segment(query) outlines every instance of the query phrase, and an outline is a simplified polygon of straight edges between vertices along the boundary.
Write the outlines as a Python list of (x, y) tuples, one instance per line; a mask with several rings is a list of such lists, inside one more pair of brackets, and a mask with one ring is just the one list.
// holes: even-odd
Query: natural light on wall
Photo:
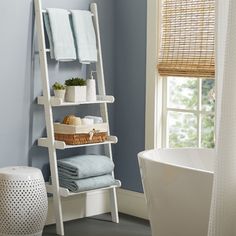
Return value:
[(170, 148), (192, 147), (207, 148), (213, 148), (215, 144), (215, 82), (214, 78), (215, 74), (215, 55), (214, 51), (215, 37), (215, 0), (197, 0), (193, 1), (181, 0), (161, 0), (161, 6), (160, 43), (158, 55), (158, 63), (157, 68), (162, 80), (162, 146)]

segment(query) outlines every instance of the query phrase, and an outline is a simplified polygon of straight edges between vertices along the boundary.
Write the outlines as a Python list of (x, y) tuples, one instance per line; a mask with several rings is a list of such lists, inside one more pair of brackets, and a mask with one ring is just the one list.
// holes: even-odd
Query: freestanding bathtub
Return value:
[(214, 150), (206, 149), (158, 149), (145, 151), (138, 154), (139, 160), (139, 164), (144, 188), (152, 231), (152, 236), (207, 236), (210, 210), (213, 179), (213, 170)]

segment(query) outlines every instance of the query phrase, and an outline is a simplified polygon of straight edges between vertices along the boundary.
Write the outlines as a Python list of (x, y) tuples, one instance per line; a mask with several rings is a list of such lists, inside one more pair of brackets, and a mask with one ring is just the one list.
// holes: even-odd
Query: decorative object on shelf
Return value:
[(77, 126), (82, 124), (82, 121), (80, 117), (77, 117), (73, 115), (67, 115), (69, 116), (65, 116), (63, 120), (63, 124), (69, 125), (73, 125)]
[(81, 78), (73, 78), (65, 81), (66, 89), (66, 101), (69, 102), (75, 102), (86, 101), (86, 80), (85, 80)]
[(93, 74), (97, 72), (95, 71), (91, 71), (91, 75), (89, 79), (87, 81), (87, 101), (96, 101), (96, 82), (94, 78), (93, 79)]
[(54, 123), (55, 140), (62, 141), (63, 141), (68, 145), (76, 145), (94, 143), (104, 142), (107, 140), (108, 136), (108, 124), (106, 123), (100, 123), (94, 124), (94, 119), (90, 118), (85, 118), (81, 119), (82, 123), (80, 125), (76, 125), (77, 121), (76, 122), (76, 117), (72, 115), (71, 115), (64, 117), (63, 124), (58, 123)]
[(55, 97), (63, 99), (61, 100), (64, 101), (66, 89), (66, 86), (57, 82), (55, 83), (54, 83), (52, 87), (54, 92)]
[(44, 179), (40, 170), (36, 168), (28, 167), (21, 167), (8, 167), (0, 169), (0, 213), (0, 235), (16, 236), (17, 235), (32, 236), (30, 235), (38, 236), (42, 235), (43, 228), (45, 224), (47, 215), (48, 205), (46, 190)]

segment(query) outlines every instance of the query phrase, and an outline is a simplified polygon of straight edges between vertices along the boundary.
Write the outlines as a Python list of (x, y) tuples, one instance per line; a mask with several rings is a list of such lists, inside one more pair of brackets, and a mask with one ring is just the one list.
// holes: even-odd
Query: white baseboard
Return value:
[(147, 207), (145, 197), (143, 193), (140, 193), (123, 189), (118, 189), (117, 192), (118, 202), (118, 206), (119, 212), (121, 212), (130, 215), (145, 219), (148, 219)]
[[(88, 217), (105, 213), (110, 212), (110, 205), (109, 192), (106, 190), (99, 190), (97, 191), (72, 197), (62, 198), (62, 202), (63, 218), (64, 221), (68, 221), (85, 217)], [(123, 189), (117, 189), (118, 206), (119, 212), (134, 216), (145, 219), (148, 219), (147, 209), (144, 194)], [(49, 204), (48, 215), (46, 223), (48, 225), (55, 223), (55, 218), (53, 212), (53, 204), (52, 197), (50, 197), (48, 203)]]

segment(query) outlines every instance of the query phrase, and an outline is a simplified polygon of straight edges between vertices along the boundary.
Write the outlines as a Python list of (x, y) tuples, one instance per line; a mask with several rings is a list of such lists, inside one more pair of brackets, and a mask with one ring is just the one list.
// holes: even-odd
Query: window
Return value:
[(162, 139), (163, 147), (172, 148), (194, 147), (205, 148), (213, 148), (215, 144), (214, 132), (215, 130), (215, 99), (214, 92), (215, 80), (203, 78), (174, 77), (170, 77), (163, 78), (163, 93), (162, 97), (163, 101), (162, 108)]
[(162, 4), (161, 12), (160, 37), (160, 45), (158, 53), (158, 62), (157, 66), (159, 75), (162, 82), (162, 91), (161, 95), (162, 103), (162, 128), (161, 132), (162, 136), (162, 146), (169, 148), (197, 147), (200, 148), (213, 148), (215, 144), (214, 132), (215, 115), (214, 82), (215, 72), (214, 34), (215, 26), (215, 0), (178, 0), (161, 0)]
[(215, 79), (215, 41), (214, 37), (215, 33), (215, 0), (195, 0), (191, 1), (181, 0), (149, 0), (147, 3), (147, 51), (146, 74), (146, 102), (145, 145), (146, 149), (166, 147), (175, 148), (190, 147), (213, 148), (215, 144)]

